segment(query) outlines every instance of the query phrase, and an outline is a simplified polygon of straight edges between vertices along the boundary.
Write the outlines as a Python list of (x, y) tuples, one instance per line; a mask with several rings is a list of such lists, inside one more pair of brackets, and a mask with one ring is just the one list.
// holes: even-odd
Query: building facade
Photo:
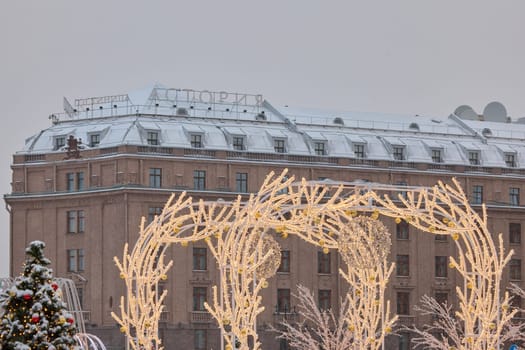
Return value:
[[(522, 285), (522, 227), (525, 223), (525, 210), (519, 195), (525, 188), (525, 125), (492, 115), (473, 117), (460, 108), (446, 118), (337, 112), (275, 107), (258, 95), (171, 89), (156, 86), (151, 89), (130, 94), (76, 100), (73, 106), (65, 99), (65, 114), (51, 116), (52, 126), (27, 139), (24, 149), (14, 155), (12, 167), (12, 191), (5, 196), (11, 219), (11, 275), (17, 274), (24, 260), (24, 249), (31, 240), (46, 241), (46, 254), (52, 261), (56, 276), (72, 278), (77, 285), (89, 331), (101, 337), (109, 349), (124, 349), (124, 339), (110, 313), (119, 311), (120, 297), (126, 293), (112, 258), (122, 256), (124, 243), (133, 244), (137, 237), (141, 218), (151, 221), (171, 194), (187, 191), (191, 196), (208, 200), (231, 199), (257, 191), (268, 172), (289, 169), (290, 175), (311, 180), (358, 181), (415, 186), (430, 186), (456, 178), (462, 185), (475, 209), (486, 203), (491, 233), (503, 233), (506, 248), (515, 250), (504, 280)], [(169, 290), (160, 330), (166, 349), (219, 349), (218, 327), (203, 306), (211, 297), (211, 287), (218, 283), (218, 270), (203, 241), (186, 247), (171, 246), (166, 254), (175, 262), (167, 280), (158, 287)], [(413, 307), (424, 294), (455, 304), (455, 284), (462, 282), (448, 267), (448, 256), (455, 256), (455, 246), (452, 240), (417, 231), (407, 225), (383, 219), (392, 234), (391, 260), (397, 264), (387, 295), (402, 324), (422, 325), (430, 320), (414, 312)], [(279, 240), (282, 250), (281, 266), (262, 295), (266, 308), (257, 321), (264, 349), (286, 349), (267, 328), (285, 319), (297, 320), (293, 294), (298, 283), (311, 288), (322, 306), (336, 308), (346, 290), (338, 271), (342, 261), (335, 251), (327, 255), (294, 237)], [(388, 349), (410, 349), (410, 335), (402, 333), (388, 339)]]

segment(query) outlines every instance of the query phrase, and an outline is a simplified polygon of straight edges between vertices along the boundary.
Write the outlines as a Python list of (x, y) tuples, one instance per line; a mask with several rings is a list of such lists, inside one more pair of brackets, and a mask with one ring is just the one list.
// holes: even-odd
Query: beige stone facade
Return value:
[[(311, 179), (329, 178), (338, 181), (351, 181), (362, 179), (380, 183), (431, 186), (440, 180), (448, 183), (453, 176), (460, 180), (466, 191), (471, 191), (475, 185), (482, 185), (485, 202), (506, 202), (510, 187), (522, 188), (524, 183), (519, 173), (501, 174), (499, 169), (481, 173), (473, 173), (460, 168), (430, 169), (422, 163), (411, 168), (397, 167), (392, 164), (352, 164), (348, 158), (329, 165), (308, 161), (293, 163), (275, 157), (271, 164), (257, 159), (231, 159), (226, 152), (218, 152), (205, 158), (187, 157), (181, 149), (179, 154), (140, 153), (136, 147), (123, 146), (106, 155), (103, 150), (85, 152), (80, 159), (63, 160), (63, 154), (47, 154), (38, 162), (30, 162), (23, 156), (15, 156), (13, 167), (13, 192), (6, 197), (11, 213), (11, 274), (17, 274), (24, 259), (24, 248), (31, 241), (37, 239), (47, 242), (46, 254), (52, 261), (56, 275), (73, 277), (81, 291), (83, 308), (93, 332), (100, 334), (107, 343), (118, 348), (123, 341), (109, 312), (118, 312), (119, 297), (126, 292), (113, 262), (113, 256), (121, 256), (124, 242), (134, 243), (141, 217), (153, 214), (161, 208), (170, 194), (187, 190), (193, 197), (214, 200), (220, 198), (229, 199), (236, 196), (236, 173), (247, 173), (248, 191), (256, 191), (269, 171), (279, 172), (286, 167), (295, 177)], [(212, 284), (217, 284), (217, 271), (209, 253), (205, 255), (205, 263), (196, 262), (198, 270), (194, 269), (194, 247), (206, 247), (198, 243), (187, 248), (175, 247), (169, 248), (169, 257), (174, 263), (169, 279), (162, 287), (170, 290), (161, 327), (168, 349), (183, 348), (189, 341), (191, 349), (197, 329), (206, 333), (206, 348), (217, 348), (218, 332), (209, 315), (194, 304), (194, 294), (204, 288), (209, 298)], [(445, 277), (436, 277), (436, 256), (455, 255), (454, 246), (449, 240), (441, 241), (429, 234), (409, 229), (408, 235), (396, 234), (396, 223), (386, 218), (385, 223), (392, 233), (392, 262), (399, 255), (408, 256), (408, 271), (401, 271), (391, 281), (388, 296), (395, 312), (398, 307), (397, 292), (409, 292), (408, 306), (398, 305), (402, 310), (408, 308), (408, 314), (401, 317), (401, 322), (421, 324), (425, 319), (415, 314), (411, 307), (425, 294), (445, 293), (449, 302), (454, 303), (454, 287), (457, 282), (445, 259)], [(282, 249), (290, 251), (289, 272), (278, 272), (262, 295), (267, 309), (258, 320), (261, 330), (283, 317), (295, 317), (292, 297), (290, 310), (277, 310), (279, 289), (292, 291), (300, 282), (316, 291), (330, 290), (330, 302), (334, 308), (346, 289), (337, 273), (340, 262), (335, 252), (331, 253), (330, 269), (318, 273), (317, 250), (293, 237), (280, 241)], [(488, 206), (490, 230), (495, 233), (503, 232), (507, 247), (515, 250), (518, 260), (522, 257), (521, 238), (513, 237), (510, 244), (510, 229), (523, 226), (524, 208), (502, 204)], [(205, 190), (193, 191), (193, 170), (204, 170), (206, 174)], [(83, 185), (67, 191), (67, 173), (83, 174)], [(150, 172), (152, 168), (161, 169), (161, 188), (150, 188)], [(279, 348), (269, 333), (263, 336), (265, 349)], [(521, 282), (521, 263), (519, 272), (513, 271), (515, 282)], [(505, 278), (511, 279), (509, 270)]]

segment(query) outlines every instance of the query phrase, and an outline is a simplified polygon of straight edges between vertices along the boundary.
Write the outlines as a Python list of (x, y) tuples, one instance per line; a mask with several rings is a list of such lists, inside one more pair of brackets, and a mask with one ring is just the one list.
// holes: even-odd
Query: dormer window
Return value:
[(323, 156), (327, 154), (326, 149), (326, 143), (322, 141), (314, 141), (314, 150), (315, 154), (319, 156)]
[(96, 133), (98, 134), (90, 134), (89, 137), (89, 142), (90, 140), (89, 146), (92, 147), (98, 147), (100, 143), (100, 134)]
[(273, 140), (275, 153), (276, 152), (279, 153), (286, 153), (286, 146), (285, 139), (274, 138)]
[(510, 153), (505, 153), (505, 162), (507, 167), (516, 167), (516, 157), (515, 153), (512, 153), (508, 152)]
[(436, 163), (441, 163), (443, 162), (442, 153), (442, 149), (434, 148), (432, 149), (431, 150), (431, 157), (433, 162)]
[(480, 155), (479, 151), (468, 151), (469, 164), (472, 165), (480, 165)]
[(233, 136), (232, 141), (233, 148), (234, 150), (238, 150), (240, 151), (245, 150), (245, 141), (243, 136)]
[(191, 148), (202, 148), (203, 146), (202, 139), (202, 135), (200, 134), (191, 134), (190, 137)]
[(147, 144), (150, 145), (155, 146), (159, 145), (159, 133), (156, 131), (147, 131)]
[(353, 149), (355, 157), (358, 158), (365, 158), (365, 145), (361, 143), (354, 143), (353, 145)]
[(393, 156), (394, 160), (396, 160), (400, 161), (405, 160), (405, 148), (406, 147), (397, 145), (392, 147), (393, 152)]
[(61, 148), (65, 146), (65, 140), (66, 140), (65, 136), (59, 136), (54, 138), (54, 150), (60, 150)]

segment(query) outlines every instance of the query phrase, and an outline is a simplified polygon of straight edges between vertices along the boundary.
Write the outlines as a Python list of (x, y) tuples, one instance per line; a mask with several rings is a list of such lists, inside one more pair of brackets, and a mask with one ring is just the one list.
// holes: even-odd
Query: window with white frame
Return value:
[(433, 162), (436, 163), (441, 163), (443, 162), (442, 153), (442, 149), (440, 148), (435, 148), (431, 149), (431, 157)]
[(202, 139), (202, 135), (200, 134), (191, 134), (190, 137), (190, 143), (192, 148), (202, 148), (203, 146)]
[(472, 165), (480, 165), (480, 155), (479, 151), (468, 151), (469, 164)]
[(100, 143), (100, 134), (96, 133), (98, 134), (90, 134), (89, 137), (89, 146), (92, 147), (98, 147)]
[(147, 144), (150, 145), (155, 146), (160, 144), (159, 141), (159, 133), (156, 131), (147, 131)]
[(475, 185), (473, 186), (472, 197), (472, 203), (475, 204), (482, 204), (483, 200), (483, 186), (481, 185)]
[(509, 189), (509, 195), (510, 205), (517, 206), (521, 205), (520, 204), (520, 189), (516, 187), (512, 187), (510, 188)]
[(286, 144), (285, 139), (277, 138), (273, 139), (274, 147), (275, 152), (280, 153), (286, 153)]
[(508, 153), (505, 153), (505, 162), (507, 167), (516, 167), (516, 157), (515, 153), (510, 152), (506, 152)]
[(355, 157), (358, 158), (365, 158), (365, 145), (361, 143), (354, 143), (353, 145), (353, 149)]
[(69, 249), (67, 250), (68, 262), (68, 271), (71, 272), (75, 272), (84, 271), (84, 250), (82, 249)]
[(392, 147), (393, 151), (393, 156), (394, 160), (400, 160), (398, 161), (405, 160), (405, 148), (404, 146), (396, 145)]
[(65, 146), (65, 140), (66, 140), (65, 136), (58, 136), (54, 138), (54, 150), (59, 150), (63, 147)]
[(241, 150), (245, 150), (245, 141), (243, 136), (233, 136), (232, 141), (233, 149), (241, 151)]
[(315, 154), (319, 156), (323, 156), (326, 155), (326, 143), (323, 141), (314, 141), (314, 150)]

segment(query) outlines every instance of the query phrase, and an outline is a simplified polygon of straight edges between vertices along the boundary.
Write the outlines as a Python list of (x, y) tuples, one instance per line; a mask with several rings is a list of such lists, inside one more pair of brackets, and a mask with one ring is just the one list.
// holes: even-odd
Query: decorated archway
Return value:
[[(234, 349), (235, 340), (240, 343), (240, 349), (260, 349), (256, 329), (256, 318), (264, 309), (259, 293), (278, 268), (280, 249), (272, 235), (278, 234), (285, 238), (289, 235), (295, 235), (307, 242), (320, 247), (326, 254), (331, 250), (339, 250), (345, 260), (354, 262), (369, 253), (377, 264), (367, 275), (375, 294), (368, 302), (358, 295), (353, 302), (361, 304), (361, 320), (348, 319), (349, 327), (354, 323), (364, 324), (364, 320), (371, 326), (355, 336), (368, 335), (358, 349), (377, 349), (396, 320), (388, 314), (389, 306), (383, 295), (393, 266), (380, 259), (383, 249), (371, 249), (378, 240), (349, 242), (347, 237), (364, 214), (374, 221), (381, 216), (392, 217), (398, 224), (402, 220), (419, 229), (433, 234), (450, 236), (456, 244), (458, 255), (450, 258), (449, 267), (456, 269), (463, 279), (463, 284), (455, 287), (459, 303), (456, 315), (462, 322), (463, 332), (454, 342), (456, 349), (481, 350), (497, 349), (505, 338), (504, 332), (515, 312), (509, 308), (509, 293), (500, 294), (503, 269), (513, 253), (505, 253), (501, 235), (496, 244), (487, 228), (486, 208), (482, 207), (481, 216), (469, 206), (468, 199), (456, 181), (449, 185), (440, 183), (432, 187), (402, 187), (368, 183), (296, 182), (293, 177), (287, 178), (286, 171), (279, 175), (269, 174), (257, 194), (253, 194), (244, 202), (241, 197), (232, 202), (195, 202), (184, 194), (169, 199), (160, 215), (148, 226), (142, 221), (139, 238), (131, 251), (125, 246), (122, 261), (115, 257), (116, 263), (126, 284), (127, 294), (121, 298), (120, 315), (112, 314), (129, 340), (129, 345), (135, 350), (161, 348), (158, 332), (158, 325), (167, 291), (158, 296), (156, 285), (165, 278), (173, 262), (164, 261), (164, 252), (169, 245), (174, 243), (186, 246), (191, 242), (204, 240), (218, 263), (222, 284), (213, 287), (212, 302), (205, 306), (220, 326), (226, 349)], [(352, 270), (342, 275), (352, 285)], [(349, 262), (346, 266), (360, 266)]]

